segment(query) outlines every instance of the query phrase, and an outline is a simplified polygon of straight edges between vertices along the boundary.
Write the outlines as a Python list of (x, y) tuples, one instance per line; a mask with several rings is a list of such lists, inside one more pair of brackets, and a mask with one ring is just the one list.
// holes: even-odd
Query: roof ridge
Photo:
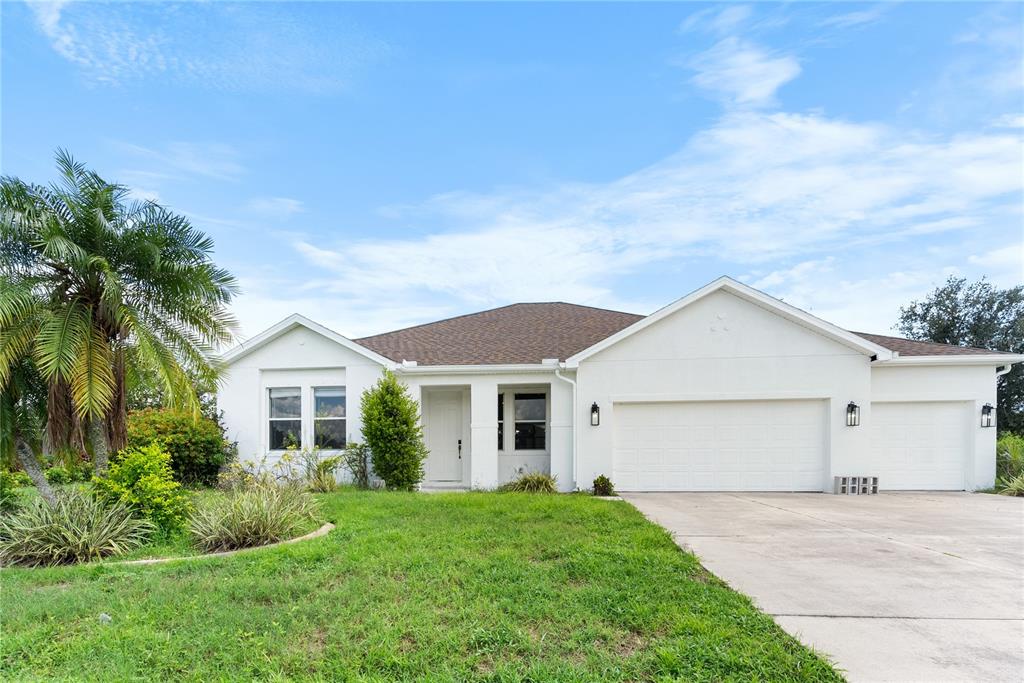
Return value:
[(401, 328), (353, 339), (353, 341), (359, 342), (364, 340), (416, 329), (451, 321), (475, 316), (514, 307), (528, 305), (545, 305), (560, 304), (624, 315), (636, 316), (640, 318), (644, 317), (643, 315), (592, 306), (561, 301), (547, 301), (545, 302), (517, 302), (483, 310), (462, 314)]

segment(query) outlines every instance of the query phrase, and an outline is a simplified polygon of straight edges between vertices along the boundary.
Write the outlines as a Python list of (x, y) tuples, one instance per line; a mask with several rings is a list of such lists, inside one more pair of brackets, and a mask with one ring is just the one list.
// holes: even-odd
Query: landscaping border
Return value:
[(165, 558), (151, 558), (136, 560), (128, 560), (102, 563), (108, 565), (146, 565), (159, 564), (177, 561), (194, 560), (231, 556), (244, 553), (287, 545), (324, 536), (335, 528), (335, 524), (327, 522), (318, 529), (299, 537), (285, 540), (270, 544), (214, 553), (190, 556), (185, 556)]

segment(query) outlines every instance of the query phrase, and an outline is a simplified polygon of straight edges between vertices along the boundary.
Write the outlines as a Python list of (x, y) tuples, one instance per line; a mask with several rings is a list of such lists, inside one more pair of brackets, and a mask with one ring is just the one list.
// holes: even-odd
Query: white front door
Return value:
[(463, 434), (463, 399), (461, 391), (436, 391), (427, 395), (424, 428), (425, 443), (429, 452), (425, 465), (426, 481), (460, 482), (462, 478), (461, 442)]
[(614, 422), (613, 480), (616, 489), (628, 491), (819, 491), (823, 489), (826, 445), (826, 403), (820, 400), (768, 400), (752, 401), (638, 403), (614, 403)]

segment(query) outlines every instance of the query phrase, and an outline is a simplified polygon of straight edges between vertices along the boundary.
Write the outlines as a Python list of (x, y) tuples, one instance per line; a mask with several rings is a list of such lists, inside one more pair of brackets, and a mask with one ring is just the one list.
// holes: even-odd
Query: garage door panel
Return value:
[(824, 475), (826, 414), (825, 401), (778, 401), (683, 402), (650, 404), (617, 404), (613, 406), (615, 421), (613, 480), (620, 490), (822, 490)]
[(960, 490), (964, 488), (966, 468), (970, 453), (970, 433), (971, 423), (968, 403), (961, 402), (875, 402), (871, 409), (871, 452), (865, 463), (863, 474), (879, 475), (879, 487), (884, 490)]

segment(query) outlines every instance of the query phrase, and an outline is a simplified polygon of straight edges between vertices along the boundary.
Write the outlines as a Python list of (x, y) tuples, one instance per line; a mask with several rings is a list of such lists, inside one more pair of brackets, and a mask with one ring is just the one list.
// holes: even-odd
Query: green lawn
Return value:
[[(52, 569), (5, 569), (0, 572), (0, 679), (226, 679), (583, 681), (608, 680), (842, 680), (828, 664), (791, 638), (741, 596), (717, 580), (628, 504), (583, 496), (473, 493), (437, 495), (347, 491), (322, 497), (324, 515), (339, 527), (324, 539), (231, 557), (141, 567), (104, 564)], [(113, 623), (101, 624), (99, 613), (112, 615)]]

